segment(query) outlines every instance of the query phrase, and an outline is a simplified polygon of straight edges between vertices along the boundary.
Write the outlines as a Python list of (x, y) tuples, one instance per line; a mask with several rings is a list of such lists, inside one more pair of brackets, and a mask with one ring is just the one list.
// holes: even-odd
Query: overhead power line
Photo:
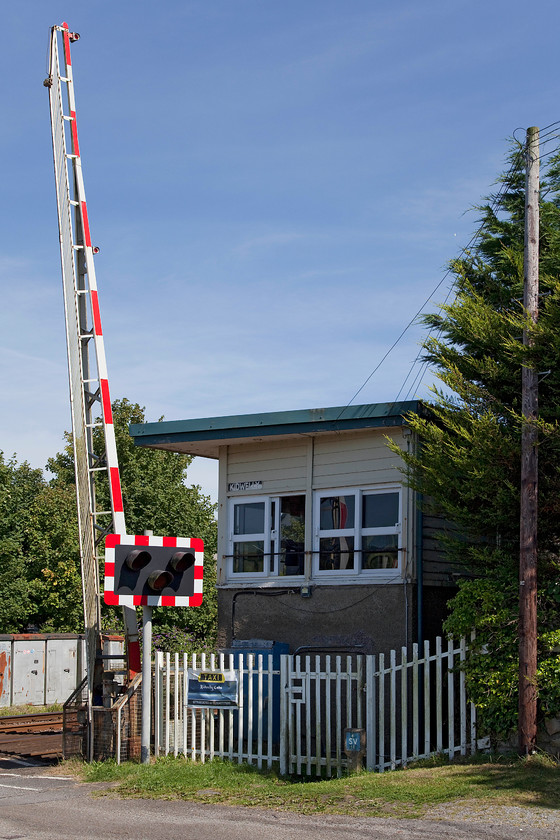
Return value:
[[(361, 385), (341, 411), (338, 417), (341, 417), (345, 410), (350, 406), (380, 368), (408, 331), (422, 313), (429, 302), (451, 273), (452, 269), (448, 268), (442, 277), (416, 312)], [(511, 177), (519, 166), (519, 157), (525, 146), (517, 141), (519, 145), (518, 154), (515, 155), (509, 168), (505, 175), (500, 178), (500, 187), (497, 192), (492, 198), (490, 205), (493, 211), (497, 211), (498, 205), (504, 194), (511, 185)], [(475, 244), (482, 234), (484, 227), (483, 221), (465, 246), (462, 248), (457, 259), (464, 257)], [(421, 351), (419, 351), (408, 372), (393, 402), (397, 402), (408, 380), (421, 357)], [(413, 381), (414, 387), (426, 368), (428, 363), (423, 363), (419, 374)], [(444, 301), (447, 302), (455, 286), (453, 282)], [(551, 125), (560, 125), (560, 121)], [(411, 391), (409, 387), (407, 398)]]

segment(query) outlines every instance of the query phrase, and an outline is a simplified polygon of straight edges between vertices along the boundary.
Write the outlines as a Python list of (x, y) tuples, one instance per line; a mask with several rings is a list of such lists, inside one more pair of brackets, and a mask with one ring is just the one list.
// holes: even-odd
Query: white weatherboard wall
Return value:
[(228, 447), (227, 464), (227, 482), (262, 481), (263, 487), (262, 491), (256, 490), (255, 494), (263, 493), (267, 495), (305, 490), (307, 474), (307, 458), (310, 442), (306, 440), (291, 440), (264, 442), (260, 444), (238, 445)]
[(245, 495), (302, 492), (310, 486), (314, 489), (323, 489), (331, 487), (355, 486), (402, 481), (402, 475), (399, 471), (399, 460), (387, 445), (386, 434), (394, 439), (404, 448), (406, 444), (401, 429), (388, 428), (335, 434), (323, 434), (283, 440), (274, 440), (226, 447), (221, 459), (220, 467), (227, 477), (225, 485), (239, 482), (262, 481), (262, 489), (243, 493)]
[(376, 429), (369, 432), (346, 433), (330, 437), (317, 436), (314, 443), (313, 472), (313, 489), (325, 489), (337, 487), (363, 486), (393, 483), (401, 483), (402, 475), (398, 469), (399, 460), (388, 447), (385, 435), (390, 433), (392, 438), (399, 442), (403, 441), (401, 430)]
[[(228, 554), (228, 502), (230, 498), (306, 493), (306, 552), (311, 552), (313, 539), (313, 492), (319, 490), (394, 485), (403, 485), (403, 533), (404, 547), (409, 547), (405, 554), (403, 576), (409, 578), (414, 576), (413, 559), (415, 517), (414, 494), (404, 486), (403, 476), (399, 469), (404, 463), (390, 449), (387, 443), (388, 436), (404, 451), (411, 445), (412, 439), (408, 429), (399, 426), (311, 435), (295, 435), (279, 439), (265, 437), (257, 443), (237, 444), (221, 447), (219, 463), (218, 538), (218, 583), (223, 585), (225, 581), (224, 557)], [(230, 484), (246, 484), (250, 482), (259, 483), (254, 489), (228, 490)]]

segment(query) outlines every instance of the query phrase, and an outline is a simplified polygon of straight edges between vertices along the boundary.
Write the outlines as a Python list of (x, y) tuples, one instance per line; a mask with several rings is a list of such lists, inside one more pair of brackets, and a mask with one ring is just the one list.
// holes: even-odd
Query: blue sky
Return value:
[[(111, 392), (145, 406), (148, 421), (347, 404), (444, 275), (446, 264), (468, 241), (476, 226), (476, 212), (466, 212), (488, 193), (505, 160), (508, 137), (530, 125), (546, 126), (559, 118), (557, 36), (560, 12), (556, 3), (535, 0), (529, 15), (525, 2), (496, 0), (298, 0), (163, 0), (157, 7), (130, 1), (57, 3), (44, 0), (5, 8), (2, 62), (4, 117), (0, 129), (2, 179), (0, 243), (1, 312), (0, 450), (41, 467), (59, 448), (70, 424), (61, 284), (47, 91), (43, 88), (49, 27), (65, 20), (82, 37), (72, 48), (79, 135), (93, 241), (102, 249), (96, 263)], [(357, 397), (357, 403), (394, 400), (416, 356), (423, 330), (412, 328)], [(215, 467), (202, 462), (192, 469), (192, 478), (215, 496)], [(426, 308), (433, 309), (449, 291), (446, 280)], [(408, 397), (427, 395), (427, 375)]]

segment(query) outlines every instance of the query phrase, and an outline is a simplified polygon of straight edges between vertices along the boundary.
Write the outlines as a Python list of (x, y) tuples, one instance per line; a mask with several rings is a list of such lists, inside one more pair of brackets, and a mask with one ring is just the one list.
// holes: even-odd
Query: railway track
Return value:
[[(47, 712), (24, 715), (0, 717), (0, 753), (14, 754), (26, 756), (62, 757), (63, 731), (63, 712)], [(76, 717), (76, 721), (71, 718), (69, 722), (67, 712), (67, 722), (76, 723), (77, 719), (77, 713), (73, 713)]]

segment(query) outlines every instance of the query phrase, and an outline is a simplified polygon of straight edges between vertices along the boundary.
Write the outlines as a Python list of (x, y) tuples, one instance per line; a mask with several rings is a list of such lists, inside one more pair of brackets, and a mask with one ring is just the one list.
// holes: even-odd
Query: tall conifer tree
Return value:
[[(472, 247), (453, 260), (450, 267), (455, 280), (453, 301), (442, 305), (437, 312), (423, 317), (430, 334), (424, 343), (425, 359), (437, 373), (440, 384), (434, 388), (433, 415), (429, 421), (413, 414), (411, 421), (422, 443), (419, 456), (406, 457), (409, 480), (456, 529), (450, 527), (442, 537), (447, 556), (465, 573), (458, 594), (451, 602), (447, 630), (455, 635), (477, 632), (467, 668), (471, 697), (479, 707), (480, 719), (487, 732), (499, 739), (509, 735), (516, 727), (518, 663), (517, 640), (521, 410), (521, 371), (523, 364), (534, 364), (539, 372), (539, 702), (542, 717), (560, 713), (560, 394), (560, 161), (553, 159), (542, 182), (540, 248), (540, 313), (537, 325), (528, 322), (523, 307), (524, 191), (523, 150), (514, 148), (509, 158), (510, 170), (499, 179), (499, 190), (478, 208), (482, 217), (479, 233)], [(523, 328), (527, 328), (535, 340), (531, 349), (522, 345)]]

